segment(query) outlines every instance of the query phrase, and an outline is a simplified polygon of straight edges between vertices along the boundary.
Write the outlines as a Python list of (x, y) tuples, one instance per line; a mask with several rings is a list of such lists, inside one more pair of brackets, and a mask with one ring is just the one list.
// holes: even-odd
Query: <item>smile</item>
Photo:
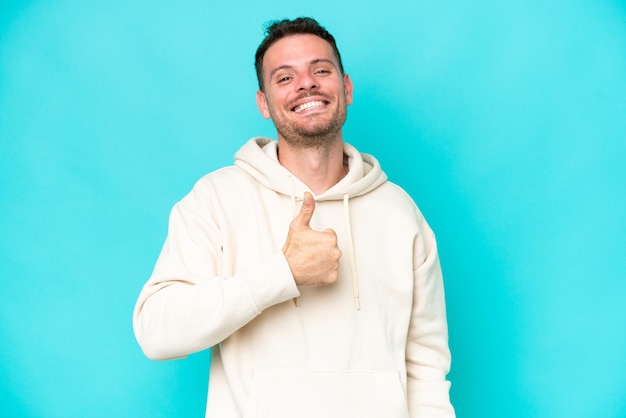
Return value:
[(326, 103), (323, 101), (312, 101), (299, 105), (292, 109), (292, 110), (297, 113), (310, 109), (324, 106)]

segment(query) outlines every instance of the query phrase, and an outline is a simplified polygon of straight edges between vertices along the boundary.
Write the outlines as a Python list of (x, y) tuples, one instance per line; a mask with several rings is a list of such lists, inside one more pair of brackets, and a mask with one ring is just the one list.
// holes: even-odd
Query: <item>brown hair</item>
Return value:
[(344, 71), (340, 54), (333, 36), (313, 18), (305, 17), (301, 17), (293, 20), (285, 19), (268, 22), (265, 26), (265, 37), (257, 49), (255, 56), (255, 63), (256, 73), (260, 90), (264, 92), (263, 73), (262, 75), (263, 65), (263, 58), (269, 47), (279, 40), (289, 35), (304, 34), (311, 34), (320, 37), (329, 43), (333, 49), (339, 64), (339, 69), (343, 75)]

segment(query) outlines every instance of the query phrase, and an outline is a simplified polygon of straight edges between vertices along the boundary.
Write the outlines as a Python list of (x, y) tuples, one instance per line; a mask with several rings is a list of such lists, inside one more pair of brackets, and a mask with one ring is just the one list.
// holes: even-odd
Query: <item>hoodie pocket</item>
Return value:
[(373, 372), (339, 372), (258, 370), (255, 374), (245, 418), (348, 418), (352, 417), (367, 418), (408, 418), (407, 402), (397, 371)]

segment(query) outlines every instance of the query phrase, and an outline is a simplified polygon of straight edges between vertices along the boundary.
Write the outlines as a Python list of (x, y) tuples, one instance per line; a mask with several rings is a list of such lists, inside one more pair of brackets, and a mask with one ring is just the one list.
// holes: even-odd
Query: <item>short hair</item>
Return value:
[(335, 54), (338, 61), (341, 74), (344, 74), (344, 71), (340, 54), (333, 36), (313, 18), (307, 17), (300, 17), (293, 20), (286, 19), (271, 21), (264, 25), (265, 37), (257, 49), (255, 56), (255, 63), (256, 73), (260, 90), (264, 92), (263, 73), (262, 75), (264, 55), (270, 47), (279, 40), (287, 36), (301, 34), (311, 34), (319, 37), (328, 42), (331, 46)]

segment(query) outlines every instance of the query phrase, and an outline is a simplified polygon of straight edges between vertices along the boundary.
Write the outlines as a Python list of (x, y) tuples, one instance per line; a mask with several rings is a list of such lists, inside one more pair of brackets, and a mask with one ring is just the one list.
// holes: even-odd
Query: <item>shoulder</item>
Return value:
[(233, 190), (233, 187), (240, 186), (247, 183), (250, 183), (250, 178), (241, 168), (234, 166), (227, 166), (209, 173), (200, 178), (194, 185), (191, 192), (205, 192), (229, 190)]
[(372, 198), (381, 204), (396, 207), (400, 210), (414, 212), (416, 211), (421, 214), (416, 203), (406, 190), (397, 184), (387, 180), (385, 183), (372, 192)]
[(192, 205), (204, 205), (224, 200), (242, 193), (245, 193), (245, 189), (251, 185), (250, 177), (242, 170), (235, 166), (228, 166), (216, 170), (205, 175), (195, 182), (191, 190), (180, 200), (179, 204)]
[(414, 200), (404, 188), (392, 182), (388, 181), (373, 191), (364, 196), (363, 202), (370, 212), (376, 214), (376, 218), (379, 222), (396, 226), (396, 227), (410, 231), (416, 232), (421, 235), (425, 234), (430, 235), (432, 231), (424, 215)]

